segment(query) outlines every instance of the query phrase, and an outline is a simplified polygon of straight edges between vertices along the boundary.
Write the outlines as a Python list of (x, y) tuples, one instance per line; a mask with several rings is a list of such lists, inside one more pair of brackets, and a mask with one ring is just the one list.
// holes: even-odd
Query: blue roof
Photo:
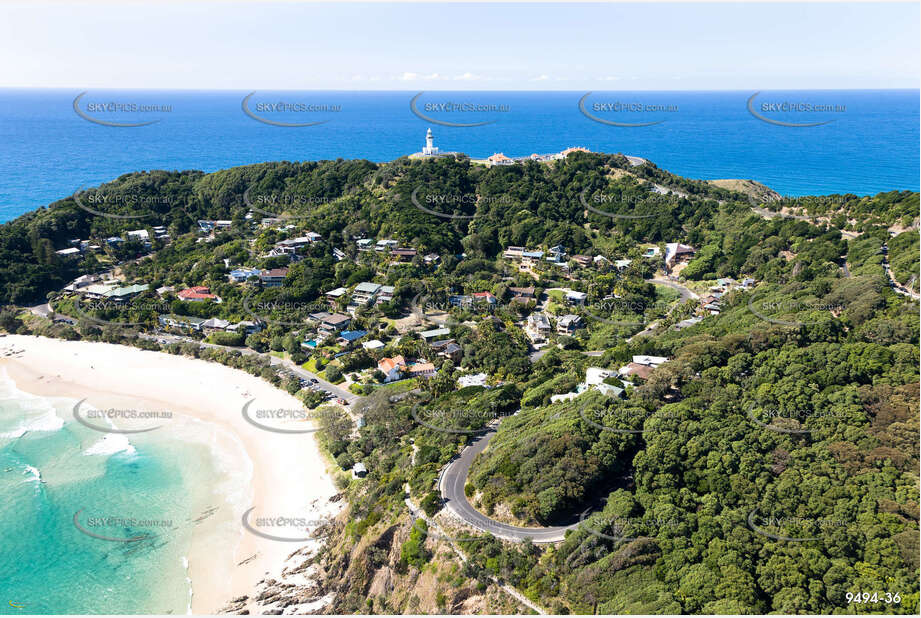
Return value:
[(361, 338), (367, 335), (367, 331), (363, 330), (357, 330), (353, 331), (348, 330), (340, 332), (339, 336), (347, 341), (351, 342)]

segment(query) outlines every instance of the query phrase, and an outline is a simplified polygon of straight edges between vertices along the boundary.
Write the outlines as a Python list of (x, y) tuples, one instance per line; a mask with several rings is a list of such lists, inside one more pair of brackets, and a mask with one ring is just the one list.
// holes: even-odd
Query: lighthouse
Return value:
[(438, 153), (438, 148), (434, 146), (434, 139), (431, 128), (429, 128), (426, 133), (426, 144), (422, 150), (422, 154), (426, 156), (436, 156)]

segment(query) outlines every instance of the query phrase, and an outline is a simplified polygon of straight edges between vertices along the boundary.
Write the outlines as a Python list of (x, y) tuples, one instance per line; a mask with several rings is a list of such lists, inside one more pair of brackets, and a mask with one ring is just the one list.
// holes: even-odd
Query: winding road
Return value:
[(536, 543), (554, 543), (564, 540), (565, 532), (578, 526), (578, 522), (568, 526), (562, 526), (535, 528), (513, 526), (492, 519), (477, 511), (467, 500), (464, 489), (471, 466), (476, 456), (484, 450), (495, 433), (494, 428), (474, 440), (459, 456), (446, 467), (439, 481), (439, 488), (449, 511), (472, 527), (502, 539), (519, 542), (529, 539)]

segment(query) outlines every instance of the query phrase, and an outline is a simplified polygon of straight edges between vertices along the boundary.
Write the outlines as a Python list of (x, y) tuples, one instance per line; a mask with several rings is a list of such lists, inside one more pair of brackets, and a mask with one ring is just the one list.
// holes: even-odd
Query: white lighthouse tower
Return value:
[(428, 128), (426, 135), (426, 144), (421, 151), (424, 156), (436, 156), (438, 153), (438, 148), (434, 146), (434, 140), (431, 128)]

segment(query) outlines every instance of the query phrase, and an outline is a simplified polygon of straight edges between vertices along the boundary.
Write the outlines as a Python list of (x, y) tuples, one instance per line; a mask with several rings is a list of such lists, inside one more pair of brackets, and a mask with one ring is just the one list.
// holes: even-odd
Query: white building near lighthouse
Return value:
[(439, 152), (438, 148), (434, 146), (434, 141), (433, 134), (431, 128), (429, 128), (426, 133), (426, 144), (421, 151), (424, 156), (437, 156)]

